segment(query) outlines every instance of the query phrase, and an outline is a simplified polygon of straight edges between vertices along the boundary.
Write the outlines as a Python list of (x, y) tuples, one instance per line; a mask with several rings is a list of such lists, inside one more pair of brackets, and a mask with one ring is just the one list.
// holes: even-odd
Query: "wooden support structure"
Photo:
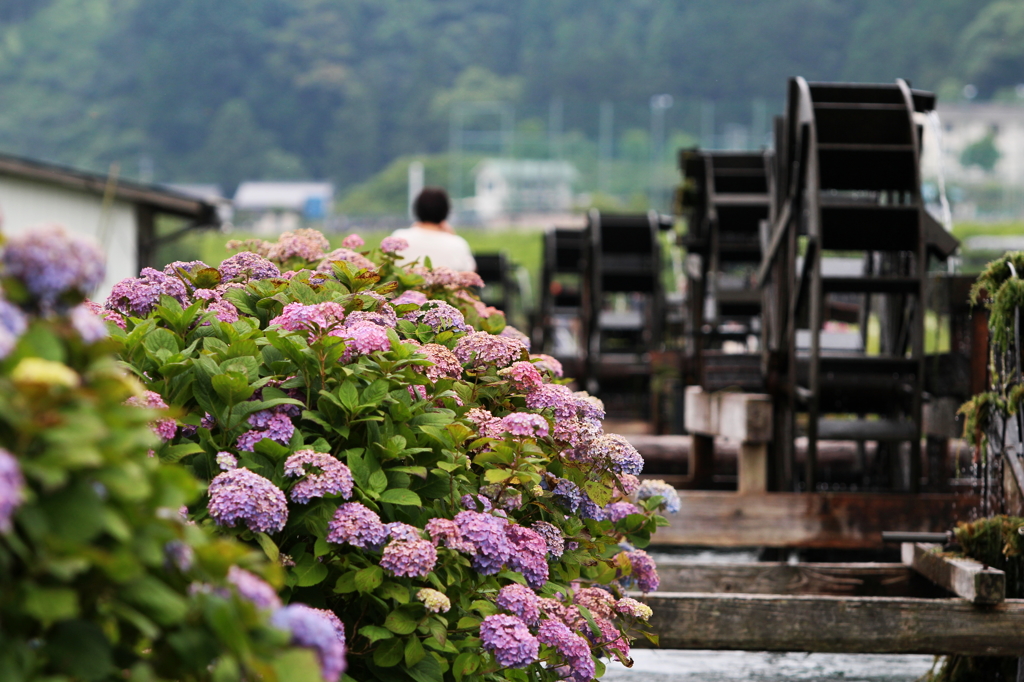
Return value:
[(695, 485), (705, 476), (709, 482), (714, 456), (714, 437), (719, 436), (739, 442), (738, 474), (738, 492), (742, 494), (759, 494), (768, 490), (768, 443), (772, 441), (772, 398), (763, 394), (727, 392), (706, 392), (699, 386), (688, 386), (685, 392), (685, 427), (693, 435), (692, 470)]
[(932, 493), (910, 494), (863, 493), (783, 493), (741, 494), (712, 491), (679, 491), (680, 511), (668, 517), (671, 525), (659, 529), (654, 538), (654, 544), (669, 545), (722, 547), (766, 547), (861, 549), (883, 547), (881, 532), (885, 530), (940, 532), (947, 530), (979, 503), (977, 496)]
[(848, 597), (815, 595), (719, 594), (661, 592), (638, 596), (654, 610), (650, 626), (659, 636), (662, 649), (689, 649), (826, 652), (994, 656), (1018, 656), (1024, 653), (1024, 600), (1012, 599), (993, 606), (980, 607), (961, 599), (928, 599), (881, 597)]
[(684, 560), (662, 559), (657, 564), (661, 590), (668, 592), (691, 592), (733, 594), (817, 595), (936, 598), (947, 596), (946, 592), (922, 576), (911, 567), (894, 563), (807, 563), (793, 564), (774, 562), (736, 563), (692, 563)]
[(938, 585), (962, 598), (977, 604), (997, 604), (1005, 600), (1006, 579), (1003, 571), (986, 566), (972, 559), (948, 557), (941, 554), (942, 547), (937, 544), (915, 543), (902, 543), (901, 550), (903, 563)]

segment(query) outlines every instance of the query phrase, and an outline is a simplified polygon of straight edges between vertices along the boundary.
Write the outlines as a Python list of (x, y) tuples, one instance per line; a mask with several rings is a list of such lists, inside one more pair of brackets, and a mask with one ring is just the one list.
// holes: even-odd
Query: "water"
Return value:
[(608, 665), (607, 674), (601, 679), (617, 682), (785, 682), (796, 681), (813, 682), (839, 680), (846, 682), (914, 682), (931, 670), (935, 661), (934, 657), (916, 655), (826, 654), (713, 651), (685, 651), (633, 650), (634, 666), (629, 669), (616, 662)]

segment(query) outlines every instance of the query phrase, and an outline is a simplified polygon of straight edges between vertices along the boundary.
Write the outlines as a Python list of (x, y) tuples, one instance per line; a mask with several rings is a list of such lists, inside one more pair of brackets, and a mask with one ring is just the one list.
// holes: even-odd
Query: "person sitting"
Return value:
[(413, 203), (413, 211), (417, 221), (411, 227), (395, 230), (392, 235), (408, 241), (408, 247), (398, 252), (402, 262), (406, 262), (429, 257), (433, 267), (445, 267), (458, 271), (476, 271), (476, 263), (469, 246), (465, 239), (455, 234), (447, 220), (450, 209), (450, 201), (447, 193), (443, 188), (427, 187), (422, 190)]

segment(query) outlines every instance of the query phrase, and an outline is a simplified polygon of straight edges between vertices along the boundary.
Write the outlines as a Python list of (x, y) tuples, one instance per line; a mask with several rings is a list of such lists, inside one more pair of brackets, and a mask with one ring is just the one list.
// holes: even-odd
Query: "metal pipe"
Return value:
[(918, 543), (939, 543), (944, 544), (949, 542), (952, 537), (952, 531), (940, 532), (914, 532), (892, 531), (882, 531), (882, 538), (883, 542), (895, 542), (902, 543), (907, 542)]

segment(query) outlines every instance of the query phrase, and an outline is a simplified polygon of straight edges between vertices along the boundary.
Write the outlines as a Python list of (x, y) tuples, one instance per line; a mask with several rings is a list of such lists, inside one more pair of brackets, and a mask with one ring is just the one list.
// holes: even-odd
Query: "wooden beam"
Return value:
[(743, 494), (759, 494), (766, 493), (768, 489), (768, 447), (766, 443), (741, 443), (739, 447), (737, 492)]
[(772, 562), (742, 563), (711, 563), (703, 564), (674, 559), (661, 559), (657, 564), (661, 591), (673, 592), (725, 593), (792, 595), (832, 595), (936, 598), (945, 597), (947, 593), (920, 575), (910, 567), (895, 563), (814, 563), (792, 564)]
[(929, 599), (874, 597), (790, 596), (745, 594), (653, 593), (645, 596), (633, 595), (650, 605), (654, 612), (651, 622), (652, 630), (658, 634), (662, 649), (689, 649), (911, 654), (993, 656), (1018, 656), (1024, 648), (1024, 600), (1007, 600), (995, 606), (979, 607), (960, 599)]
[(688, 386), (685, 393), (684, 412), (684, 421), (687, 432), (709, 436), (721, 436), (733, 441), (759, 443), (766, 443), (772, 441), (772, 408), (771, 397), (764, 394), (729, 392), (706, 392), (699, 386)]
[(921, 543), (902, 543), (901, 548), (902, 560), (905, 565), (910, 567), (939, 586), (959, 596), (976, 604), (996, 604), (1005, 600), (1006, 580), (1003, 571), (986, 566), (979, 562), (968, 558), (955, 558), (941, 555), (941, 545)]
[(977, 496), (945, 494), (827, 493), (772, 493), (741, 495), (729, 492), (681, 490), (679, 494), (681, 507), (677, 514), (668, 515), (670, 525), (659, 529), (652, 539), (654, 545), (733, 547), (882, 548), (882, 530), (936, 532), (946, 531), (978, 504)]

